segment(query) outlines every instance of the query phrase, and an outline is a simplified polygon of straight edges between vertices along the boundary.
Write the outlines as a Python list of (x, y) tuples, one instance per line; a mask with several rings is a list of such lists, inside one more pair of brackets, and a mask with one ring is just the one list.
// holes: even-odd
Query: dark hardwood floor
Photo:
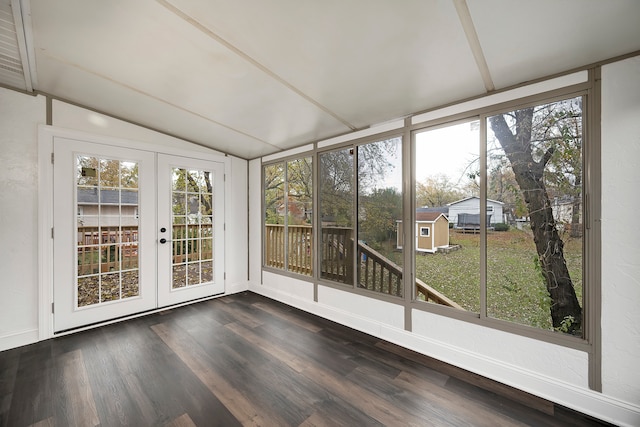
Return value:
[(585, 416), (462, 370), (249, 292), (245, 292), (23, 347), (0, 353), (0, 426), (237, 426), (406, 426), (590, 426), (603, 424)]

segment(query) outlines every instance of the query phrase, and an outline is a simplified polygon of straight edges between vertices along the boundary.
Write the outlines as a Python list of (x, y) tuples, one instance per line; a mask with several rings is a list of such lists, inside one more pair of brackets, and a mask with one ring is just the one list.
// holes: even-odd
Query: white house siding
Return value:
[[(480, 214), (480, 199), (476, 197), (472, 197), (460, 201), (451, 203), (449, 206), (449, 222), (455, 225), (457, 222), (459, 213)], [(503, 204), (492, 200), (487, 200), (487, 215), (491, 214), (490, 223), (493, 224), (501, 223), (505, 222), (503, 212)], [(492, 208), (492, 212), (488, 210)]]

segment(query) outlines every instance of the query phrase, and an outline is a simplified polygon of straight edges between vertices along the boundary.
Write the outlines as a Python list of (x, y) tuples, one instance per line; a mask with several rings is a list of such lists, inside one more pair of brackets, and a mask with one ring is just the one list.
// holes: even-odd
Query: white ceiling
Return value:
[[(13, 65), (16, 55), (3, 47), (3, 40), (16, 39), (22, 75), (22, 82), (0, 62), (0, 82), (17, 89), (38, 91), (244, 158), (253, 158), (366, 127), (434, 107), (625, 54), (640, 50), (640, 0), (631, 0), (283, 0), (0, 0), (0, 31), (0, 61), (8, 56)], [(10, 12), (18, 17), (12, 36), (8, 29)]]

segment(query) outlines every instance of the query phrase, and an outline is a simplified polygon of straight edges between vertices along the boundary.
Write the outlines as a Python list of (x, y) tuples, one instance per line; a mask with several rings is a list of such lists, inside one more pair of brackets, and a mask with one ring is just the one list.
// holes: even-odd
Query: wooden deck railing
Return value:
[(363, 242), (359, 240), (358, 245), (358, 257), (360, 260), (359, 287), (374, 291), (391, 295), (399, 296), (403, 296), (402, 281), (402, 268)]
[[(352, 228), (344, 227), (322, 227), (321, 232), (321, 243), (320, 278), (348, 284), (353, 284), (353, 245)], [(402, 296), (402, 285), (403, 269), (399, 266), (360, 240), (358, 244), (359, 276), (358, 287), (395, 296)], [(308, 275), (312, 275), (312, 227), (308, 225), (289, 226), (288, 251), (288, 270)], [(284, 225), (274, 225), (268, 224), (265, 231), (265, 266), (285, 269)], [(426, 301), (461, 309), (462, 307), (421, 280), (416, 278), (416, 296), (421, 297)]]
[(322, 227), (321, 232), (321, 242), (320, 277), (337, 282), (349, 284), (353, 284), (353, 250), (352, 229), (345, 227)]
[[(77, 226), (78, 276), (80, 276), (138, 268), (138, 226), (105, 227), (91, 226)], [(171, 238), (173, 263), (178, 264), (188, 261), (209, 260), (213, 258), (212, 233), (212, 226), (208, 224), (200, 225), (194, 224), (174, 225)]]
[(286, 255), (284, 242), (285, 236), (285, 229), (283, 224), (271, 224), (266, 225), (265, 236), (265, 265), (281, 269), (285, 269), (285, 259), (288, 255), (288, 270), (298, 273), (307, 275), (311, 275), (313, 271), (312, 250), (312, 226), (308, 225), (288, 225), (288, 252)]
[(77, 230), (78, 276), (82, 276), (113, 271), (134, 269), (138, 267), (138, 226), (111, 227), (85, 226), (78, 226)]

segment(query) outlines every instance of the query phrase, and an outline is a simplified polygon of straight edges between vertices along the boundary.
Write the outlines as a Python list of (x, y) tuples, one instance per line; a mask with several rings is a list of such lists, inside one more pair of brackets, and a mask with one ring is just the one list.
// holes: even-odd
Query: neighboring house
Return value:
[(285, 208), (285, 203), (281, 203), (276, 210), (278, 215), (284, 218), (285, 214), (288, 213), (290, 222), (292, 219), (294, 224), (309, 224), (311, 217), (311, 209), (305, 209), (305, 203), (294, 200), (290, 200), (288, 203), (288, 212)]
[[(552, 205), (553, 216), (555, 221), (559, 223), (563, 223), (570, 224), (573, 222), (574, 206), (575, 205), (574, 198), (570, 196), (565, 196), (561, 197), (555, 197), (551, 203)], [(581, 215), (581, 211), (582, 203), (579, 204), (580, 210), (577, 215)]]
[[(443, 213), (437, 212), (424, 212), (416, 211), (415, 233), (416, 243), (416, 251), (434, 253), (440, 248), (449, 246), (449, 222), (447, 218)], [(397, 248), (402, 250), (403, 244), (403, 228), (401, 220), (397, 220)]]
[[(449, 209), (448, 214), (449, 222), (453, 224), (455, 228), (479, 228), (480, 223), (479, 219), (480, 215), (480, 197), (473, 196), (448, 204)], [(503, 208), (505, 203), (493, 200), (487, 199), (487, 226), (491, 226), (495, 224), (505, 222)]]
[(77, 193), (77, 205), (78, 209), (77, 216), (78, 226), (93, 227), (100, 225), (104, 227), (125, 226), (129, 227), (138, 225), (138, 195), (137, 191), (128, 190), (102, 189), (98, 192), (98, 188), (78, 188)]

